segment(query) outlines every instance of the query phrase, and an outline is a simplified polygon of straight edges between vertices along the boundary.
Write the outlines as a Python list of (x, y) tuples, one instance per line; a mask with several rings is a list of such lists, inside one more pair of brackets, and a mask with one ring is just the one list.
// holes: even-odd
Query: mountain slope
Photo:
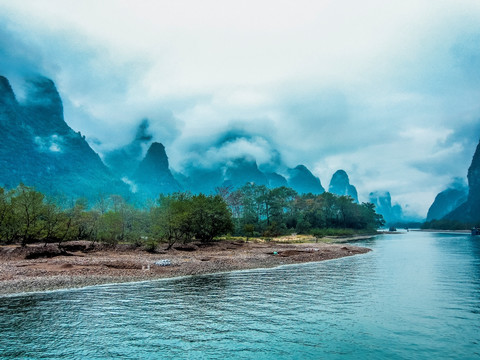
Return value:
[(127, 186), (112, 175), (103, 163), (97, 153), (92, 150), (82, 135), (73, 131), (64, 121), (62, 101), (54, 84), (51, 80), (40, 76), (26, 80), (26, 96), (22, 104), (18, 102), (7, 79), (0, 76), (0, 131), (2, 135), (2, 146), (0, 146), (0, 185), (9, 188), (16, 187), (20, 182), (52, 195), (63, 195), (69, 197), (86, 197), (93, 201), (100, 194), (108, 194), (115, 193), (125, 195), (129, 193)]
[(161, 143), (153, 142), (147, 152), (144, 158), (140, 163), (136, 171), (133, 176), (133, 180), (137, 187), (137, 192), (138, 196), (144, 199), (156, 199), (160, 193), (166, 194), (183, 190), (180, 185), (173, 176), (169, 168), (168, 158), (166, 154), (165, 148)]
[(479, 141), (470, 166), (468, 170), (467, 179), (468, 177), (468, 196), (467, 201), (445, 216), (446, 219), (456, 220), (464, 222), (473, 222), (480, 226), (480, 141)]
[(426, 220), (429, 221), (436, 219), (438, 220), (443, 218), (443, 217), (457, 208), (462, 204), (467, 201), (468, 195), (468, 188), (449, 188), (439, 193), (436, 197), (434, 201), (430, 207), (428, 211)]

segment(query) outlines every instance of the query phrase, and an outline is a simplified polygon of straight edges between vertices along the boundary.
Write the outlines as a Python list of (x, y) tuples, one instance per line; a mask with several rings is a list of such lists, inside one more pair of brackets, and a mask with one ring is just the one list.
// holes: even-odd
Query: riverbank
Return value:
[(307, 243), (295, 244), (272, 242), (218, 241), (208, 245), (198, 244), (179, 245), (168, 251), (162, 250), (152, 253), (147, 252), (141, 248), (125, 245), (120, 245), (113, 248), (98, 244), (92, 251), (87, 242), (74, 242), (66, 244), (61, 253), (56, 245), (37, 245), (24, 248), (17, 246), (0, 246), (0, 295), (67, 288), (75, 288), (101, 284), (129, 282), (248, 269), (277, 267), (281, 265), (320, 261), (367, 253), (370, 249), (345, 244)]

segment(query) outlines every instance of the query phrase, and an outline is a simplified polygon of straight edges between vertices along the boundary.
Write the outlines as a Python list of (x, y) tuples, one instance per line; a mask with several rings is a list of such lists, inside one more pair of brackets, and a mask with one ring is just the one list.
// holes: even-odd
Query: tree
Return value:
[(42, 219), (42, 213), (44, 209), (44, 203), (43, 205), (44, 195), (34, 189), (21, 184), (15, 189), (15, 195), (11, 201), (16, 219), (19, 223), (20, 227), (20, 235), (22, 239), (21, 245), (25, 246), (34, 239), (38, 239), (43, 226)]
[(11, 199), (13, 195), (14, 191), (11, 190), (7, 192), (2, 188), (0, 188), (0, 240), (8, 244), (15, 241), (19, 235), (20, 229), (20, 223), (17, 218), (17, 214), (13, 211), (13, 207), (11, 203)]
[(42, 235), (45, 242), (45, 247), (49, 242), (56, 241), (62, 238), (66, 230), (67, 222), (68, 220), (66, 214), (60, 209), (58, 205), (51, 201), (47, 201), (47, 202), (44, 206), (44, 210), (42, 216), (44, 224)]
[(158, 201), (159, 205), (151, 208), (151, 211), (152, 235), (159, 238), (168, 243), (167, 251), (177, 242), (183, 241), (185, 243), (192, 239), (194, 232), (191, 218), (192, 210), (192, 200), (189, 194), (176, 193), (169, 195), (161, 195)]
[(203, 242), (208, 242), (213, 241), (214, 237), (228, 233), (234, 230), (231, 213), (221, 196), (208, 196), (201, 194), (192, 197), (192, 206), (191, 221), (192, 221), (195, 238)]
[(113, 195), (110, 197), (112, 205), (111, 209), (101, 214), (99, 212), (99, 224), (98, 235), (101, 240), (114, 244), (118, 243), (120, 241), (130, 241), (137, 242), (141, 235), (139, 229), (139, 211), (131, 205), (127, 204), (121, 196), (117, 195)]

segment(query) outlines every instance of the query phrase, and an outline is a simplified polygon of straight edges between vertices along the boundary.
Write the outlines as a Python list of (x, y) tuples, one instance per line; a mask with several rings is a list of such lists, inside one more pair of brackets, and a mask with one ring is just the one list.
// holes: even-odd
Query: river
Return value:
[(302, 359), (480, 359), (480, 238), (468, 235), (412, 232), (402, 234), (380, 235), (358, 244), (374, 250), (367, 254), (323, 262), (280, 267), (130, 284), (99, 286), (80, 289), (0, 297), (0, 359)]

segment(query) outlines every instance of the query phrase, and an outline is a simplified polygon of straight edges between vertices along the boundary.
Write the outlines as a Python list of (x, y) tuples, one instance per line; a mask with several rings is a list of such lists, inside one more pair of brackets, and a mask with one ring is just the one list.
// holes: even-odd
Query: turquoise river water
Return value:
[(368, 254), (324, 262), (157, 281), (12, 296), (0, 298), (0, 359), (350, 359), (480, 359), (480, 238), (468, 235), (410, 232), (397, 235), (381, 235), (358, 244), (372, 248)]

